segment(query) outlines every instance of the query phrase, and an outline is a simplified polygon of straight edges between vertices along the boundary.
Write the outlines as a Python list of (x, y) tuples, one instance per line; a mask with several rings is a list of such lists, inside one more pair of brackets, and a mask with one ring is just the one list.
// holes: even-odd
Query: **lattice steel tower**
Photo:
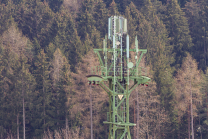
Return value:
[[(88, 75), (89, 84), (96, 85), (100, 85), (107, 93), (109, 97), (109, 112), (107, 112), (107, 121), (104, 121), (105, 124), (109, 124), (109, 132), (108, 139), (131, 139), (130, 130), (130, 126), (135, 126), (136, 124), (129, 122), (129, 97), (131, 93), (136, 87), (138, 85), (147, 85), (151, 78), (146, 77), (142, 72), (141, 68), (138, 67), (142, 57), (147, 51), (146, 49), (138, 49), (138, 44), (137, 35), (135, 38), (135, 49), (129, 49), (129, 36), (127, 33), (127, 20), (121, 16), (111, 16), (108, 20), (108, 38), (111, 42), (112, 47), (107, 47), (107, 35), (103, 41), (103, 49), (94, 49), (94, 52), (98, 55), (100, 66), (92, 67), (91, 75)], [(129, 62), (130, 58), (129, 56), (129, 52), (133, 52), (135, 57), (135, 63)], [(134, 83), (130, 86), (131, 81)]]

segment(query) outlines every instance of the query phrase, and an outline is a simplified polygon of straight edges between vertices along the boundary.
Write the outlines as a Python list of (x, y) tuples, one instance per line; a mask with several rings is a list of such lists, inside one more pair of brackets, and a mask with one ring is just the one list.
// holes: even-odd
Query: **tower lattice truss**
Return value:
[[(129, 36), (127, 32), (127, 20), (121, 16), (111, 16), (108, 20), (108, 38), (111, 42), (107, 45), (107, 34), (103, 42), (103, 49), (94, 49), (94, 51), (98, 56), (100, 64), (99, 66), (93, 67), (91, 69), (91, 75), (88, 75), (87, 77), (89, 81), (89, 85), (98, 85), (104, 89), (107, 93), (109, 97), (109, 112), (107, 112), (107, 121), (104, 121), (105, 124), (109, 124), (109, 132), (108, 139), (131, 139), (130, 130), (130, 126), (137, 126), (133, 123), (130, 123), (129, 118), (129, 98), (132, 91), (139, 85), (148, 85), (149, 80), (151, 79), (144, 75), (146, 74), (144, 68), (140, 67), (139, 66), (142, 56), (148, 51), (145, 49), (138, 49), (138, 44), (137, 35), (135, 38), (135, 49), (129, 49)], [(130, 62), (129, 52), (132, 52), (134, 56), (131, 55), (134, 59), (135, 62)]]

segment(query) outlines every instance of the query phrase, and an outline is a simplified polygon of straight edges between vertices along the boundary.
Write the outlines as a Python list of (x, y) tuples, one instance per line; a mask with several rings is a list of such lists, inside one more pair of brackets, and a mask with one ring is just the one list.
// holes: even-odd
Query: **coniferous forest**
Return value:
[[(102, 48), (102, 41), (107, 33), (108, 25), (108, 18), (113, 15), (119, 15), (127, 18), (128, 26), (128, 33), (130, 36), (130, 46), (134, 48), (134, 36), (138, 37), (139, 48), (147, 49), (147, 52), (142, 60), (140, 65), (146, 69), (148, 76), (152, 79), (148, 87), (138, 86), (135, 92), (133, 92), (130, 98), (130, 122), (134, 123), (138, 123), (138, 128), (132, 127), (131, 134), (133, 139), (137, 136), (142, 139), (208, 139), (208, 133), (208, 21), (208, 0), (0, 0), (0, 139), (90, 139), (90, 88), (87, 81), (86, 75), (89, 74), (90, 68), (99, 64), (97, 56), (93, 53), (93, 48)], [(93, 126), (93, 135), (95, 139), (106, 139), (108, 136), (108, 125), (102, 124), (107, 118), (107, 113), (109, 104), (107, 93), (97, 86), (92, 86), (92, 104)], [(139, 118), (137, 119), (137, 109)]]

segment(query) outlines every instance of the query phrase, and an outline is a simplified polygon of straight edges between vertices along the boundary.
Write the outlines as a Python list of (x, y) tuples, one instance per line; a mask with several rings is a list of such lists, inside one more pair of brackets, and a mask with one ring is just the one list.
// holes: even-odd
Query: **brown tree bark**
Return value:
[(191, 98), (191, 125), (192, 135), (192, 139), (194, 139), (194, 135), (193, 122), (193, 114), (192, 101), (192, 92), (191, 87), (192, 89), (191, 82), (190, 80), (190, 84)]
[(19, 112), (17, 112), (17, 139), (19, 139)]
[(90, 86), (90, 115), (91, 119), (90, 117), (91, 123), (91, 139), (93, 139), (93, 129), (92, 116), (92, 98), (91, 94), (92, 96), (91, 91), (91, 84)]
[[(208, 92), (207, 94), (207, 100), (206, 98), (207, 110), (208, 108)], [(207, 112), (207, 118), (208, 116), (208, 110)]]
[[(136, 119), (135, 110), (135, 105), (136, 101), (134, 101), (134, 123), (136, 123)], [(133, 138), (136, 139), (136, 126), (134, 126), (134, 134)]]
[(65, 135), (65, 139), (68, 139), (68, 122), (67, 113), (66, 116), (65, 127), (66, 125), (65, 129), (66, 127)]
[(137, 130), (136, 129), (137, 139), (139, 139), (139, 106), (138, 93), (137, 89), (136, 88), (137, 97), (136, 95), (137, 99), (137, 120), (136, 118), (137, 124), (136, 128)]
[(23, 139), (25, 139), (25, 106), (24, 97), (23, 84), (22, 85), (22, 91), (23, 99), (22, 97), (23, 107)]
[(189, 105), (188, 116), (188, 139), (190, 139), (190, 107)]

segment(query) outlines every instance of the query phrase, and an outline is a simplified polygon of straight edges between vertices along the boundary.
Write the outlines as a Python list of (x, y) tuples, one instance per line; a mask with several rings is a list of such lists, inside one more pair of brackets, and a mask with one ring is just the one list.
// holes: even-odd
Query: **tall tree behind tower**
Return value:
[[(193, 139), (194, 135), (193, 126), (193, 118), (197, 116), (196, 110), (197, 106), (197, 105), (201, 104), (202, 98), (201, 99), (200, 87), (201, 79), (199, 70), (197, 69), (197, 65), (196, 61), (192, 58), (190, 54), (188, 54), (186, 58), (183, 62), (181, 68), (178, 72), (175, 79), (176, 81), (176, 94), (175, 96), (177, 104), (175, 106), (175, 110), (176, 108), (178, 112), (179, 120), (187, 111), (188, 115), (187, 117), (188, 119), (188, 125), (191, 125), (192, 135), (192, 139)], [(190, 126), (188, 126), (188, 135), (190, 139)], [(191, 117), (191, 122), (190, 120)]]

